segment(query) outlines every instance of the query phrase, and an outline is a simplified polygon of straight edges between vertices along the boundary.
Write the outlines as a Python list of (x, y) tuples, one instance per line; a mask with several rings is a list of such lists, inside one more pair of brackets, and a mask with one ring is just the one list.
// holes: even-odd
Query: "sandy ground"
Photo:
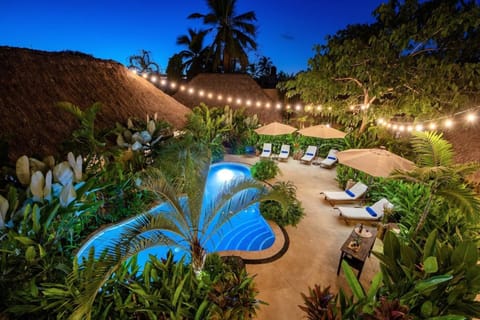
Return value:
[[(336, 273), (340, 255), (340, 248), (354, 228), (355, 222), (347, 224), (320, 194), (321, 191), (340, 190), (335, 179), (336, 173), (335, 169), (325, 169), (315, 165), (306, 165), (290, 158), (288, 162), (279, 162), (281, 174), (272, 181), (291, 181), (297, 186), (297, 197), (302, 203), (305, 213), (304, 219), (295, 227), (286, 227), (290, 240), (290, 247), (284, 256), (274, 262), (257, 265), (247, 265), (247, 270), (251, 275), (255, 275), (255, 282), (259, 291), (258, 299), (269, 303), (261, 306), (257, 314), (257, 319), (275, 320), (304, 318), (305, 314), (297, 305), (304, 305), (300, 293), (308, 293), (308, 287), (318, 283), (323, 287), (330, 286), (333, 293), (337, 292), (340, 287), (349, 288), (341, 271), (338, 277)], [(378, 260), (372, 256), (366, 262), (360, 280), (364, 286), (368, 286), (375, 273), (379, 271)], [(258, 157), (251, 157), (227, 155), (224, 160), (252, 164), (258, 161)], [(374, 250), (381, 248), (381, 241), (377, 239), (375, 243)]]

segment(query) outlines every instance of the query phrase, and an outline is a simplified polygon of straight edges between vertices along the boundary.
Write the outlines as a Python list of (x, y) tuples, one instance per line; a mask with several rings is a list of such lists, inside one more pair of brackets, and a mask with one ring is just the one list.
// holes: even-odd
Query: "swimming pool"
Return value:
[[(257, 251), (266, 249), (273, 245), (275, 237), (269, 225), (261, 215), (259, 211), (259, 204), (257, 203), (236, 215), (216, 232), (212, 236), (205, 244), (205, 249), (209, 252), (214, 252), (228, 250)], [(205, 198), (217, 195), (222, 185), (237, 177), (251, 177), (250, 170), (248, 166), (236, 163), (219, 163), (210, 166), (206, 185)], [(76, 254), (80, 261), (88, 256), (90, 248), (95, 247), (96, 257), (101, 253), (112, 240), (120, 238), (125, 228), (132, 224), (136, 218), (134, 217), (123, 222), (107, 228), (97, 233), (84, 244)], [(142, 268), (151, 253), (159, 258), (166, 257), (168, 250), (172, 250), (176, 259), (180, 259), (185, 254), (188, 261), (188, 254), (178, 247), (168, 247), (163, 245), (159, 245), (142, 251), (138, 254), (138, 263)], [(168, 209), (167, 204), (163, 203), (150, 211), (154, 214)]]

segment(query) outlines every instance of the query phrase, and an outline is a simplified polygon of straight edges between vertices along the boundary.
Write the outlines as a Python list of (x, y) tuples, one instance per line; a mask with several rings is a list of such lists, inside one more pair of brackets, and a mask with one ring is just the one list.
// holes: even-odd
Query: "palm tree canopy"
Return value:
[(206, 30), (202, 30), (198, 31), (190, 28), (188, 30), (188, 34), (179, 36), (176, 41), (177, 45), (181, 45), (187, 48), (179, 53), (183, 61), (183, 67), (187, 74), (191, 77), (199, 73), (204, 71), (208, 62), (208, 53), (209, 47), (205, 47), (204, 44), (205, 37), (208, 32)]
[(236, 4), (236, 0), (207, 0), (207, 5), (210, 10), (207, 14), (195, 13), (188, 16), (189, 19), (203, 19), (203, 23), (209, 27), (208, 32), (215, 32), (211, 52), (214, 61), (213, 68), (215, 69), (219, 66), (223, 67), (223, 71), (228, 72), (234, 71), (236, 60), (240, 63), (242, 70), (246, 69), (248, 65), (248, 56), (246, 50), (252, 49), (256, 50), (257, 46), (255, 39), (257, 28), (252, 22), (257, 20), (254, 11), (249, 11), (245, 13), (237, 15), (235, 11)]

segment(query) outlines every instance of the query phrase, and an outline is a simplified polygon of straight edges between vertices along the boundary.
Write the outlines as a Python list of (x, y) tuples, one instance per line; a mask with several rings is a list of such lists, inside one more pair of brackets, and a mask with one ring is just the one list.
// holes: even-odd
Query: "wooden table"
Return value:
[[(337, 275), (339, 275), (342, 260), (345, 260), (350, 266), (358, 271), (357, 278), (360, 278), (361, 273), (365, 262), (368, 256), (369, 257), (375, 241), (377, 233), (377, 229), (374, 227), (367, 227), (363, 226), (363, 230), (368, 230), (372, 237), (360, 237), (355, 230), (361, 226), (358, 223), (352, 231), (350, 235), (344, 243), (341, 248), (341, 254), (337, 271)], [(358, 249), (354, 250), (348, 245), (356, 239), (361, 239)]]

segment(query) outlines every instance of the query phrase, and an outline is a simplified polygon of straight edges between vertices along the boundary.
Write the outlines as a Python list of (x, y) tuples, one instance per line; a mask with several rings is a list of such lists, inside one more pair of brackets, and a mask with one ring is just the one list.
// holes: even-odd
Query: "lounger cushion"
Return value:
[(311, 153), (306, 153), (307, 156), (313, 156), (315, 154)]
[(264, 149), (263, 152), (270, 152), (270, 150), (266, 149)]
[(351, 197), (355, 197), (355, 194), (349, 190), (345, 190), (345, 193)]
[(290, 153), (288, 151), (284, 150), (282, 150), (281, 153), (285, 154), (286, 153)]
[(328, 156), (327, 159), (336, 160), (337, 160), (337, 158), (332, 156)]
[(379, 215), (370, 207), (368, 206), (365, 208), (368, 213), (373, 217), (377, 217)]

